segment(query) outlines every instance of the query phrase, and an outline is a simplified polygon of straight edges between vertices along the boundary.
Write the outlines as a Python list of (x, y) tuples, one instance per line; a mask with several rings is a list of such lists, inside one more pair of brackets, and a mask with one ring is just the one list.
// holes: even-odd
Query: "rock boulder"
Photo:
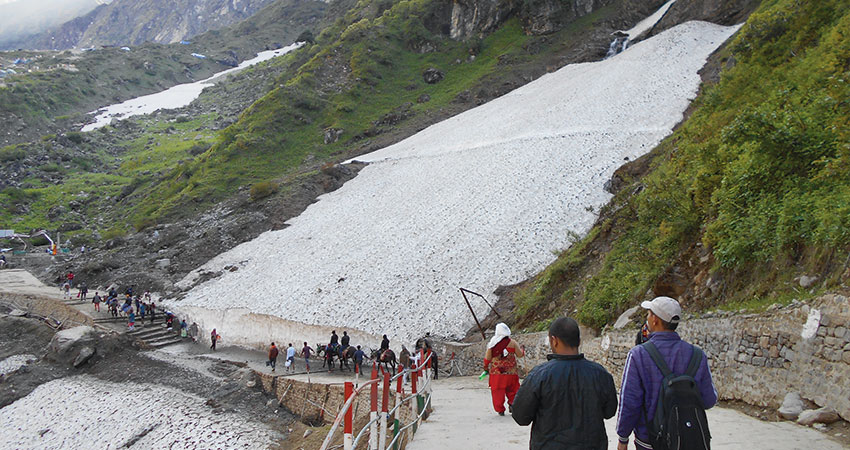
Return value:
[(781, 406), (778, 411), (779, 415), (785, 419), (790, 420), (796, 420), (804, 410), (804, 404), (799, 392), (789, 392), (785, 397)]
[(837, 412), (833, 409), (829, 407), (825, 407), (815, 410), (807, 410), (802, 412), (797, 420), (798, 424), (809, 426), (820, 423), (821, 424), (830, 424), (839, 420), (840, 418)]

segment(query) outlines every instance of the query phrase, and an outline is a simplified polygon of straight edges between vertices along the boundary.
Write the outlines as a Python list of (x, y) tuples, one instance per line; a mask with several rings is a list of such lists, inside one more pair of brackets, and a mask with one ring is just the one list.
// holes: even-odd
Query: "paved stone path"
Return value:
[[(494, 450), (528, 449), (530, 427), (520, 427), (508, 416), (500, 417), (493, 411), (486, 381), (480, 381), (475, 377), (455, 377), (435, 381), (433, 396), (434, 412), (417, 433), (409, 450), (427, 450), (431, 449), (450, 450)], [(764, 422), (731, 409), (715, 407), (708, 411), (712, 435), (712, 448), (716, 450), (730, 449), (763, 450), (835, 450), (845, 448), (819, 431), (787, 422)], [(609, 449), (616, 449), (614, 418), (605, 422), (609, 440)]]

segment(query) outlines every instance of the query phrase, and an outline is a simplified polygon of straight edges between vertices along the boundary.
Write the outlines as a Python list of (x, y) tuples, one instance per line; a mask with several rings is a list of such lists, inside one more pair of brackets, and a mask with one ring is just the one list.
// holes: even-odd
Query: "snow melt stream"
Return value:
[(188, 105), (200, 95), (204, 88), (211, 86), (220, 78), (275, 57), (280, 56), (300, 47), (304, 43), (296, 43), (279, 49), (260, 52), (254, 58), (244, 61), (236, 67), (218, 73), (206, 79), (196, 82), (177, 85), (160, 92), (131, 99), (121, 103), (105, 107), (91, 113), (96, 115), (93, 122), (84, 126), (81, 131), (86, 132), (94, 130), (110, 124), (114, 120), (119, 120), (138, 115), (149, 114), (161, 109), (174, 109)]
[[(490, 296), (498, 286), (516, 283), (542, 270), (555, 259), (556, 253), (570, 245), (570, 233), (585, 234), (596, 218), (596, 211), (611, 198), (602, 186), (625, 161), (647, 153), (671, 132), (701, 85), (698, 71), (711, 53), (738, 29), (701, 22), (688, 22), (648, 39), (605, 61), (566, 66), (504, 96), (428, 128), (402, 142), (356, 159), (372, 163), (339, 190), (323, 196), (282, 230), (271, 231), (218, 256), (183, 279), (179, 286), (193, 286), (202, 271), (223, 271), (221, 276), (194, 286), (183, 300), (170, 302), (170, 306), (220, 310), (239, 308), (305, 323), (358, 329), (405, 342), (427, 331), (447, 337), (460, 337), (474, 324), (458, 290), (460, 286)], [(480, 318), (488, 313), (485, 303), (473, 298), (473, 306)], [(222, 270), (227, 264), (239, 267), (236, 271)], [(221, 323), (218, 332), (229, 333)]]

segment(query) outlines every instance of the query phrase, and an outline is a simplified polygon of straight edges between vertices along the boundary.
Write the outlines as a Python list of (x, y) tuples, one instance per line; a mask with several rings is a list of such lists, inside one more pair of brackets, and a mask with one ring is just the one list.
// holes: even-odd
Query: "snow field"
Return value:
[(254, 58), (244, 61), (237, 66), (215, 74), (208, 78), (197, 82), (180, 84), (163, 91), (131, 99), (118, 104), (110, 105), (90, 113), (95, 115), (94, 122), (83, 126), (81, 131), (86, 133), (110, 124), (114, 120), (122, 120), (133, 116), (149, 114), (161, 109), (175, 109), (188, 105), (198, 97), (205, 88), (214, 84), (222, 77), (272, 58), (283, 55), (302, 46), (304, 43), (295, 43), (279, 49), (260, 52)]
[(33, 361), (37, 361), (38, 359), (35, 355), (27, 354), (11, 355), (0, 362), (0, 376), (10, 374), (25, 366)]
[(130, 443), (129, 448), (145, 449), (222, 448), (266, 448), (272, 444), (272, 431), (262, 426), (245, 422), (239, 415), (231, 413), (214, 414), (201, 398), (177, 390), (154, 385), (105, 382), (86, 376), (76, 376), (52, 381), (42, 385), (26, 396), (0, 410), (0, 449), (123, 448)]
[[(474, 323), (457, 289), (461, 286), (488, 296), (500, 285), (514, 284), (540, 271), (570, 244), (569, 233), (585, 234), (610, 196), (602, 186), (626, 158), (633, 159), (648, 152), (670, 133), (697, 92), (701, 80), (697, 72), (711, 53), (738, 29), (691, 21), (648, 39), (605, 61), (567, 66), (495, 100), (433, 126), (397, 144), (356, 159), (372, 163), (339, 190), (324, 196), (282, 230), (268, 232), (215, 258), (186, 277), (179, 285), (193, 286), (201, 271), (219, 271), (231, 264), (240, 268), (192, 288), (182, 301), (171, 301), (169, 305), (220, 310), (243, 308), (308, 324), (360, 330), (406, 343), (428, 331), (446, 337), (461, 337)], [(470, 298), (479, 318), (488, 312), (482, 300)]]

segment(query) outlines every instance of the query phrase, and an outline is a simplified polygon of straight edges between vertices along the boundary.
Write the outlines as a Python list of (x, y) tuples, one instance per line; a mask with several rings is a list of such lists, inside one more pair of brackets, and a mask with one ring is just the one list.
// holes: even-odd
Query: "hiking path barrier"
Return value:
[[(431, 359), (434, 352), (419, 350), (421, 364), (406, 371), (400, 370), (394, 376), (373, 363), (370, 380), (357, 387), (351, 382), (345, 382), (345, 394), (346, 400), (336, 417), (322, 445), (319, 450), (330, 450), (330, 444), (339, 426), (343, 423), (343, 450), (354, 450), (368, 431), (368, 450), (402, 450), (402, 439), (406, 435), (409, 441), (416, 432), (421, 421), (430, 409), (431, 401), (431, 388), (430, 384), (432, 377)], [(353, 428), (354, 419), (352, 408), (355, 398), (368, 388), (370, 392), (370, 409), (369, 420), (354, 437)], [(411, 393), (405, 397), (403, 380), (405, 373), (409, 373), (411, 381)], [(401, 409), (409, 404), (411, 420), (406, 424), (402, 423)], [(393, 428), (390, 442), (387, 444), (389, 422), (391, 415)], [(381, 409), (379, 414), (378, 407), (379, 385), (382, 389)], [(395, 400), (393, 409), (389, 409), (389, 400), (392, 395)], [(395, 381), (395, 392), (390, 390)]]

